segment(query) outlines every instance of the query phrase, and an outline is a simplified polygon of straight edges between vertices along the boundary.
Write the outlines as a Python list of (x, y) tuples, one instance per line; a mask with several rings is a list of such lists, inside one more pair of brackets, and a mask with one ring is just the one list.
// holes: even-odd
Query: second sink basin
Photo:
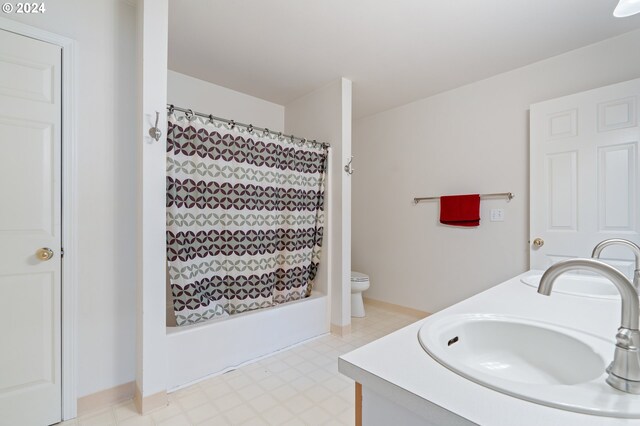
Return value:
[(418, 333), (420, 343), (427, 353), (437, 361), (457, 374), (482, 385), (512, 396), (549, 406), (567, 410), (612, 417), (640, 418), (640, 407), (638, 396), (617, 391), (605, 383), (605, 369), (613, 355), (614, 343), (583, 332), (537, 321), (502, 315), (480, 314), (466, 314), (445, 316), (426, 321)]
[[(564, 274), (557, 279), (553, 289), (554, 292), (569, 294), (580, 296), (608, 299), (620, 299), (619, 293), (613, 284), (608, 280), (601, 277), (588, 275), (568, 274)], [(520, 279), (525, 284), (537, 288), (543, 272), (532, 271)]]

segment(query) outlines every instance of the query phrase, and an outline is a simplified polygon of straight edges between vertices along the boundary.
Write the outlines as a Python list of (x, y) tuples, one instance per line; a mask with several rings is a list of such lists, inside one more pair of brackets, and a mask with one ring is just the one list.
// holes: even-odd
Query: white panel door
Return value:
[[(594, 246), (600, 241), (610, 238), (623, 238), (639, 243), (640, 209), (639, 141), (640, 135), (639, 121), (640, 79), (637, 79), (532, 105), (530, 112), (530, 184), (531, 194), (530, 217), (531, 243), (539, 237), (545, 244), (538, 248), (531, 244), (531, 268), (543, 269), (560, 260), (575, 257), (589, 257)], [(623, 248), (609, 247), (603, 251), (601, 258), (631, 278), (634, 270), (633, 255)]]
[[(0, 30), (0, 182), (0, 425), (47, 425), (61, 420), (61, 203), (61, 47)], [(53, 254), (49, 260), (42, 259), (48, 254), (42, 248), (49, 248)]]

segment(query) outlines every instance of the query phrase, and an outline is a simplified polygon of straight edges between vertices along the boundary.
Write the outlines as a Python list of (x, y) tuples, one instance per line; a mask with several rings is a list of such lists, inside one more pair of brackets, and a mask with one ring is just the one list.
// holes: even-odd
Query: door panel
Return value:
[[(640, 96), (640, 79), (638, 79), (536, 104), (531, 106), (530, 168), (531, 178), (531, 241), (542, 237), (544, 245), (538, 248), (531, 246), (531, 268), (544, 269), (558, 261), (575, 257), (589, 257), (594, 246), (600, 241), (610, 238), (625, 238), (640, 244), (638, 225), (640, 209), (638, 196), (639, 182), (638, 167), (640, 134), (637, 103)], [(634, 266), (633, 255), (623, 248), (611, 247), (602, 252), (604, 260), (632, 278)]]
[[(58, 422), (61, 418), (61, 206), (61, 51), (60, 47), (0, 30), (0, 150), (3, 160), (0, 170), (0, 278), (0, 334), (3, 348), (0, 355), (0, 425), (45, 425)], [(49, 248), (54, 253), (50, 259), (43, 259), (38, 249)]]

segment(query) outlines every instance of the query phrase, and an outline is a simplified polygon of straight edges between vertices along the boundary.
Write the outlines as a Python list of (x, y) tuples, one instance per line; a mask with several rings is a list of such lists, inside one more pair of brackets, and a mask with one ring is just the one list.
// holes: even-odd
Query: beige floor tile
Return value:
[(292, 386), (288, 384), (270, 391), (270, 395), (279, 400), (277, 401), (283, 402), (296, 395), (299, 392)]
[(318, 368), (318, 365), (310, 361), (305, 361), (300, 364), (294, 368), (301, 372), (303, 374), (308, 374), (314, 371)]
[(236, 392), (240, 397), (246, 401), (250, 401), (260, 396), (265, 394), (266, 391), (256, 383), (252, 383), (244, 387)]
[(352, 406), (351, 407), (340, 415), (339, 414), (338, 418), (343, 424), (351, 425), (355, 425), (355, 408), (356, 407)]
[(328, 398), (319, 404), (323, 408), (333, 416), (337, 416), (350, 408), (351, 404), (343, 398), (335, 395)]
[(233, 426), (223, 415), (219, 415), (209, 419), (197, 424), (197, 426)]
[(309, 424), (298, 418), (294, 418), (281, 425), (284, 426), (308, 426)]
[(319, 425), (323, 424), (332, 418), (332, 416), (328, 412), (318, 406), (314, 406), (300, 414), (298, 417), (306, 423), (314, 425)]
[(192, 423), (193, 424), (197, 424), (215, 416), (219, 415), (219, 411), (212, 402), (207, 402), (204, 404), (191, 409), (186, 412), (187, 416)]
[(295, 366), (299, 364), (304, 361), (304, 358), (296, 354), (292, 353), (285, 357), (283, 361), (289, 365), (290, 366)]
[(121, 422), (131, 417), (138, 416), (138, 412), (133, 401), (127, 401), (117, 405), (113, 407), (113, 412), (115, 416), (117, 422)]
[(248, 404), (241, 404), (232, 409), (225, 412), (224, 415), (232, 424), (237, 425), (241, 424), (258, 415)]
[(225, 395), (215, 399), (212, 401), (218, 410), (223, 413), (227, 411), (236, 407), (237, 406), (245, 403), (240, 397), (240, 396), (235, 393), (229, 393)]
[(243, 423), (242, 424), (241, 426), (268, 426), (268, 424), (265, 420), (260, 417), (254, 417)]
[(156, 426), (192, 426), (192, 424), (189, 420), (185, 414), (180, 414), (178, 415), (165, 420), (156, 423)]
[(279, 378), (286, 382), (291, 382), (297, 379), (303, 374), (294, 368), (289, 367), (288, 369), (278, 373), (277, 374)]
[(250, 401), (248, 401), (251, 406), (259, 413), (266, 411), (271, 408), (279, 404), (279, 401), (269, 394), (264, 394)]
[(261, 365), (260, 364), (260, 368), (254, 369), (250, 371), (247, 372), (246, 375), (256, 382), (258, 382), (272, 376), (274, 374), (268, 370), (265, 366)]
[(294, 417), (292, 413), (282, 406), (279, 405), (261, 414), (262, 418), (270, 425), (281, 425)]
[(315, 385), (315, 382), (308, 377), (307, 376), (303, 376), (291, 382), (291, 386), (293, 386), (297, 391), (302, 392), (303, 392), (308, 389), (314, 385)]
[(313, 407), (313, 403), (308, 399), (301, 394), (299, 394), (282, 403), (286, 408), (294, 414), (299, 415), (303, 412)]
[(335, 393), (339, 392), (349, 386), (349, 382), (341, 377), (334, 376), (323, 382), (322, 383), (327, 389)]
[(281, 386), (286, 383), (284, 381), (276, 376), (271, 376), (259, 382), (259, 385), (265, 389), (265, 390), (269, 391)]
[(175, 416), (181, 413), (181, 409), (179, 405), (175, 403), (170, 403), (168, 406), (155, 410), (150, 414), (155, 423), (159, 423), (167, 419)]
[(116, 423), (120, 426), (152, 426), (155, 424), (150, 416), (142, 416), (135, 414), (137, 415)]
[(100, 411), (94, 414), (87, 415), (82, 417), (78, 419), (79, 426), (108, 426), (116, 424), (116, 420), (110, 407)]
[(278, 360), (278, 361), (273, 362), (266, 365), (267, 368), (270, 372), (275, 373), (280, 373), (290, 368), (290, 365), (282, 361)]
[(205, 388), (203, 385), (203, 390), (209, 399), (214, 399), (222, 397), (228, 394), (233, 392), (233, 389), (225, 382), (219, 381), (215, 381), (217, 382), (207, 384)]
[(209, 401), (204, 391), (198, 389), (197, 391), (184, 396), (178, 399), (177, 402), (184, 411), (187, 411), (191, 409), (207, 403)]
[(315, 382), (317, 383), (322, 382), (336, 376), (323, 369), (319, 369), (307, 374), (307, 377), (311, 379)]
[(227, 382), (230, 386), (232, 388), (235, 390), (239, 390), (253, 382), (251, 378), (243, 374), (242, 374), (227, 380)]
[(348, 423), (346, 424), (339, 420), (334, 418), (335, 419), (331, 419), (324, 423), (323, 426), (345, 426), (349, 425)]
[(316, 384), (305, 391), (304, 394), (309, 400), (316, 404), (321, 402), (333, 395), (333, 393), (323, 386), (319, 384)]

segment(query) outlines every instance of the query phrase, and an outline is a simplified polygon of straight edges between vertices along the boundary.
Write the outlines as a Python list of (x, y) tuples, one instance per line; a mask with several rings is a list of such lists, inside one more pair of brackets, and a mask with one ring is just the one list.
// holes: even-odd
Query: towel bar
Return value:
[[(505, 192), (503, 193), (496, 193), (480, 194), (481, 199), (482, 198), (497, 197), (506, 197), (508, 201), (509, 201), (515, 197), (515, 195), (511, 192)], [(422, 201), (437, 200), (441, 199), (439, 198), (441, 197), (417, 197), (413, 199), (415, 204), (416, 204)]]

